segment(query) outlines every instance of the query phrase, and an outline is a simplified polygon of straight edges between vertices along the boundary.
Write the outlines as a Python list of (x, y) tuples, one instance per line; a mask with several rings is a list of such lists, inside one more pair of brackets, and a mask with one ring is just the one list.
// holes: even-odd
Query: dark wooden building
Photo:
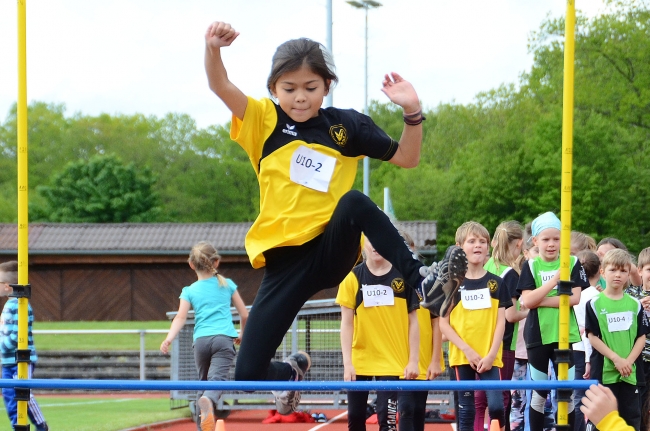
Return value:
[[(197, 241), (206, 240), (215, 245), (222, 257), (219, 272), (234, 280), (245, 303), (252, 304), (264, 272), (252, 268), (244, 249), (244, 240), (251, 223), (241, 223), (172, 223), (76, 224), (34, 223), (29, 226), (29, 282), (32, 287), (31, 302), (36, 318), (41, 321), (82, 321), (166, 320), (165, 312), (178, 309), (178, 298), (182, 289), (196, 280), (195, 273), (188, 267), (187, 260), (191, 248)], [(412, 234), (421, 253), (427, 257), (436, 253), (436, 222), (405, 222), (400, 225)], [(0, 262), (17, 259), (17, 226), (13, 224), (0, 224)], [(319, 293), (314, 299), (333, 298), (336, 294), (336, 287)]]

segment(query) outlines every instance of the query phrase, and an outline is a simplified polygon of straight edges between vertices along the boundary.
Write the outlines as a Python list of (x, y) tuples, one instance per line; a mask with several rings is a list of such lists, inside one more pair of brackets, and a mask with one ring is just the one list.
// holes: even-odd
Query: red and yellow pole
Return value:
[[(27, 122), (26, 51), (26, 0), (18, 0), (18, 89), (17, 112), (17, 149), (18, 177), (18, 285), (23, 286), (28, 286), (28, 151)], [(24, 352), (28, 350), (28, 297), (18, 297), (18, 352)], [(17, 426), (28, 427), (27, 401), (17, 397)], [(18, 379), (29, 379), (29, 362), (18, 361)]]
[[(572, 193), (572, 176), (574, 88), (575, 25), (575, 7), (574, 0), (567, 0), (565, 27), (564, 62), (563, 113), (562, 142), (561, 210), (560, 277), (559, 340), (559, 352), (564, 352), (564, 361), (558, 363), (558, 380), (568, 380), (568, 359), (571, 352), (569, 348), (569, 330), (570, 308), (569, 300), (571, 291), (570, 245), (571, 227)], [(559, 397), (558, 408), (558, 426), (568, 425), (568, 403), (566, 399), (570, 392), (563, 397)]]

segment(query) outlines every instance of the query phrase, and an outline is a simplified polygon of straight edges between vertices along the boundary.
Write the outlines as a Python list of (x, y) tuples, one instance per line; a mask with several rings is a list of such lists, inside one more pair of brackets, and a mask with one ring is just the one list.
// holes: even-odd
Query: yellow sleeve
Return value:
[(354, 273), (350, 272), (339, 286), (335, 302), (339, 305), (355, 310), (356, 306), (356, 295), (359, 287), (359, 283)]
[(612, 411), (595, 426), (600, 430), (607, 431), (634, 431), (633, 427), (628, 425), (619, 415), (617, 411)]
[(258, 172), (258, 165), (261, 158), (263, 145), (274, 129), (277, 123), (277, 114), (274, 103), (270, 99), (266, 98), (258, 100), (248, 96), (248, 101), (243, 121), (234, 116), (232, 116), (230, 135), (231, 139), (238, 143), (247, 153), (257, 174)]

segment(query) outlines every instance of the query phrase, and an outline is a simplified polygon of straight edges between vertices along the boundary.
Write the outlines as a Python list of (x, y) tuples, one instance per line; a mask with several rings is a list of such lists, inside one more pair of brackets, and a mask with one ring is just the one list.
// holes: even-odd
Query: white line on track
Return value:
[(325, 423), (320, 424), (314, 427), (309, 429), (308, 431), (315, 431), (320, 429), (328, 425), (342, 417), (346, 416), (347, 415), (347, 411), (344, 412), (330, 419)]
[(65, 403), (39, 403), (39, 407), (61, 407), (70, 406), (87, 405), (108, 403), (115, 402), (124, 402), (136, 400), (135, 398), (126, 398), (124, 399), (106, 399), (94, 401), (88, 401)]

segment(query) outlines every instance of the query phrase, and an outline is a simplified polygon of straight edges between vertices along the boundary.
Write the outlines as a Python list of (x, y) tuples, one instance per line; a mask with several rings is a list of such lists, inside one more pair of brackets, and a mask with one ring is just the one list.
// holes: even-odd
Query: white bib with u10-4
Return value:
[(382, 285), (362, 285), (363, 299), (364, 307), (374, 307), (379, 306), (394, 305), (394, 296), (392, 288), (388, 286)]
[(491, 307), (491, 299), (490, 292), (489, 288), (482, 288), (484, 289), (468, 290), (461, 290), (461, 301), (464, 308), (469, 310), (473, 310), (486, 309)]
[(302, 145), (295, 150), (292, 156), (290, 168), (290, 179), (296, 183), (321, 192), (327, 192), (333, 173), (336, 163), (336, 159)]
[(632, 324), (633, 314), (631, 311), (623, 311), (625, 312), (610, 313), (606, 314), (607, 321), (608, 327), (608, 331), (611, 332), (628, 331)]
[[(553, 270), (549, 271), (540, 271), (541, 281), (542, 279), (542, 284), (544, 284), (555, 276), (559, 270)], [(553, 290), (557, 290), (557, 285), (553, 286)]]

